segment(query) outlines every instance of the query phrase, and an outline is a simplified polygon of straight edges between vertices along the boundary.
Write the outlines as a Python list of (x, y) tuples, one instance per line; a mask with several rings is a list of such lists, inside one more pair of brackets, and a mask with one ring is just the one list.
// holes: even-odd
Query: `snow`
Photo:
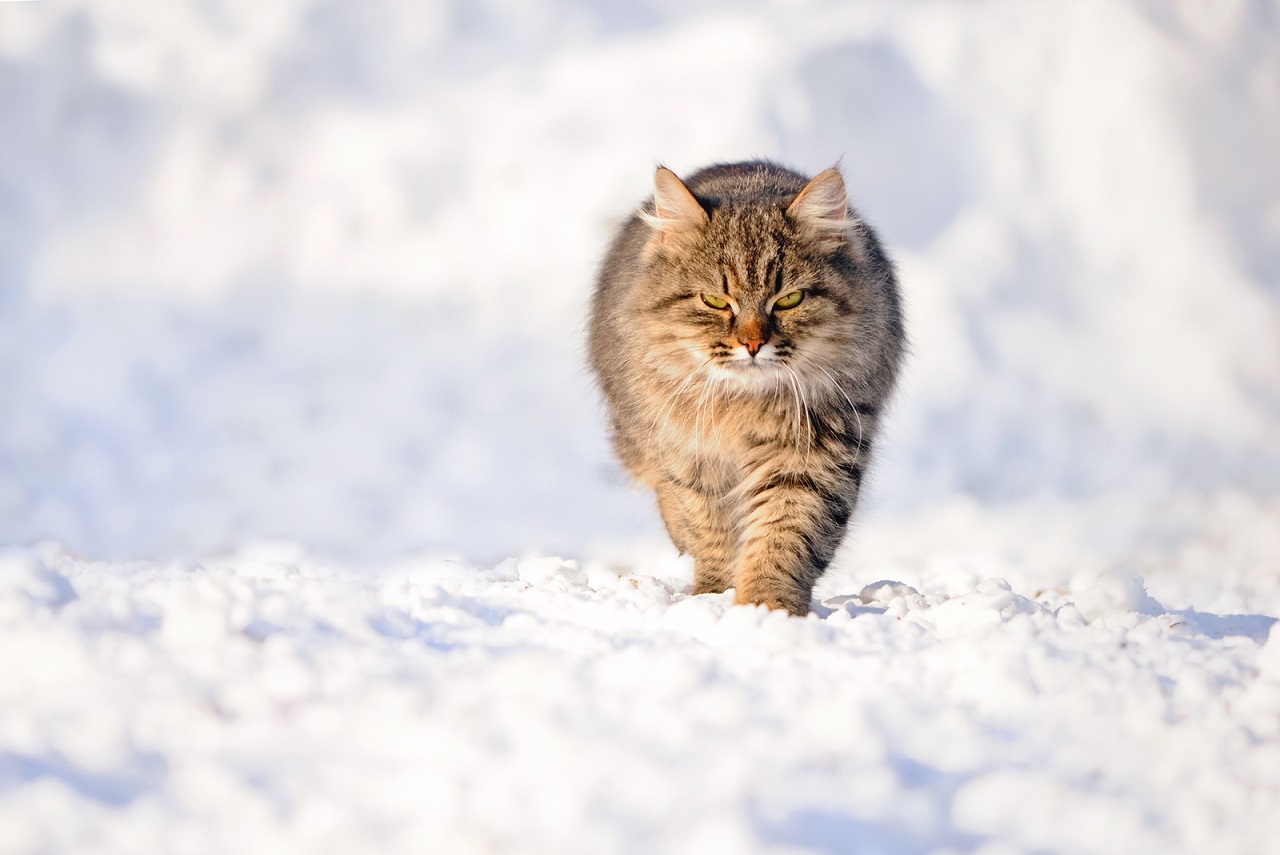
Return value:
[[(1280, 176), (1280, 8), (1273, 3), (555, 2), (99, 4), (0, 4), (0, 852), (1271, 852), (1280, 836)], [(910, 320), (912, 356), (851, 536), (803, 620), (689, 595), (691, 565), (667, 544), (648, 495), (634, 492), (611, 457), (580, 347), (590, 276), (616, 219), (646, 193), (656, 161), (678, 170), (763, 154), (814, 173), (840, 158), (853, 195), (899, 260)]]
[[(858, 593), (827, 596), (807, 620), (731, 605), (731, 595), (690, 597), (686, 568), (674, 560), (641, 569), (544, 557), (510, 559), (492, 568), (433, 558), (407, 558), (363, 574), (319, 561), (290, 546), (262, 544), (211, 562), (89, 562), (47, 545), (12, 552), (0, 566), (1, 707), (4, 713), (0, 849), (4, 851), (785, 851), (1265, 851), (1280, 829), (1280, 663), (1280, 632), (1273, 617), (1165, 611), (1130, 568), (1107, 574), (1079, 593), (1019, 592), (1001, 577), (979, 580), (953, 566), (949, 585), (876, 582)], [(861, 571), (840, 573), (826, 588), (851, 592)]]

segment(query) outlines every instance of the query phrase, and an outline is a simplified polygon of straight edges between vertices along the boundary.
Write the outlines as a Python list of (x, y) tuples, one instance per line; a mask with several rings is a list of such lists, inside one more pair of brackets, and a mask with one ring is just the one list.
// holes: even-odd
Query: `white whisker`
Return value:
[(785, 376), (788, 388), (794, 407), (792, 415), (792, 428), (793, 442), (798, 453), (799, 447), (801, 431), (800, 426), (800, 404), (798, 394), (795, 387), (795, 383), (793, 375), (788, 371)]
[(850, 410), (854, 415), (857, 426), (859, 447), (861, 446), (864, 436), (864, 432), (860, 414), (849, 396), (840, 385), (838, 380), (834, 375), (818, 362), (814, 361), (811, 365), (821, 371), (830, 379), (835, 390), (841, 394), (849, 405)]
[[(652, 452), (655, 443), (660, 435), (665, 433), (670, 421), (671, 416), (674, 411), (674, 405), (677, 399), (697, 376), (712, 363), (711, 357), (707, 357), (704, 361), (694, 368), (672, 394), (667, 398), (654, 421), (654, 425), (650, 431), (647, 446)], [(658, 424), (658, 419), (661, 419), (661, 425)]]
[(808, 467), (812, 448), (813, 432), (811, 415), (807, 403), (807, 397), (804, 393), (803, 384), (792, 368), (786, 365), (786, 370), (790, 373), (794, 381), (797, 394), (800, 399), (800, 405), (804, 415), (806, 424), (806, 441), (805, 466)]

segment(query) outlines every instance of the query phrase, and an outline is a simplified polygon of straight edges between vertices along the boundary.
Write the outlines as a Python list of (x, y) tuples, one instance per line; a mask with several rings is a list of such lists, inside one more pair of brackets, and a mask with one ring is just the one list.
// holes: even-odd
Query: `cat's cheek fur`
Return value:
[[(683, 182), (667, 169), (655, 175), (655, 198), (644, 204), (615, 237), (597, 279), (590, 324), (591, 360), (612, 416), (614, 448), (633, 475), (656, 490), (661, 513), (676, 547), (695, 557), (694, 594), (736, 588), (736, 601), (805, 614), (813, 587), (840, 543), (856, 502), (881, 411), (894, 387), (904, 346), (900, 301), (893, 270), (870, 228), (849, 208), (840, 174), (830, 169), (812, 180), (772, 164), (755, 162), (707, 168)], [(815, 292), (794, 308), (761, 315), (781, 293), (811, 287)], [(743, 316), (702, 308), (698, 294), (723, 290)], [(752, 359), (742, 339), (765, 340)]]

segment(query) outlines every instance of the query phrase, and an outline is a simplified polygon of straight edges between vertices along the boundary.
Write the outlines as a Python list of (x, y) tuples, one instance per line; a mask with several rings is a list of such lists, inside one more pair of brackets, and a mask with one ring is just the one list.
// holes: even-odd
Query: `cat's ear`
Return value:
[(841, 173), (834, 167), (821, 172), (808, 183), (786, 209), (787, 216), (814, 236), (818, 240), (832, 243), (833, 247), (843, 244), (852, 245), (856, 255), (858, 248), (854, 230), (859, 221), (850, 213), (846, 188)]
[(709, 223), (707, 212), (688, 188), (674, 172), (664, 167), (659, 167), (655, 173), (654, 186), (654, 214), (641, 214), (644, 219), (655, 231), (655, 239), (677, 238), (697, 231)]
[(836, 168), (829, 168), (813, 178), (790, 204), (785, 213), (794, 220), (821, 231), (842, 232), (851, 225), (848, 209), (847, 193), (842, 176)]

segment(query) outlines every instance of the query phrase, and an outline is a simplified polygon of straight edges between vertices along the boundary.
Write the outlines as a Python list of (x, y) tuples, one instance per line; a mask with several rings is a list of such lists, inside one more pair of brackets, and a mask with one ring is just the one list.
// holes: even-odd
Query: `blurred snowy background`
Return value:
[(914, 350), (862, 517), (919, 512), (962, 495), (984, 505), (1123, 497), (1129, 530), (1158, 515), (1173, 495), (1210, 496), (1227, 488), (1264, 501), (1280, 493), (1280, 9), (1275, 2), (1069, 3), (575, 2), (68, 2), (0, 4), (0, 543), (50, 538), (98, 558), (210, 553), (262, 538), (288, 538), (353, 561), (427, 550), (485, 561), (528, 548), (578, 554), (662, 537), (649, 497), (633, 495), (607, 449), (596, 398), (581, 363), (583, 319), (594, 267), (615, 222), (646, 194), (656, 162), (687, 172), (709, 162), (766, 156), (814, 173), (840, 159), (857, 203), (900, 261)]

